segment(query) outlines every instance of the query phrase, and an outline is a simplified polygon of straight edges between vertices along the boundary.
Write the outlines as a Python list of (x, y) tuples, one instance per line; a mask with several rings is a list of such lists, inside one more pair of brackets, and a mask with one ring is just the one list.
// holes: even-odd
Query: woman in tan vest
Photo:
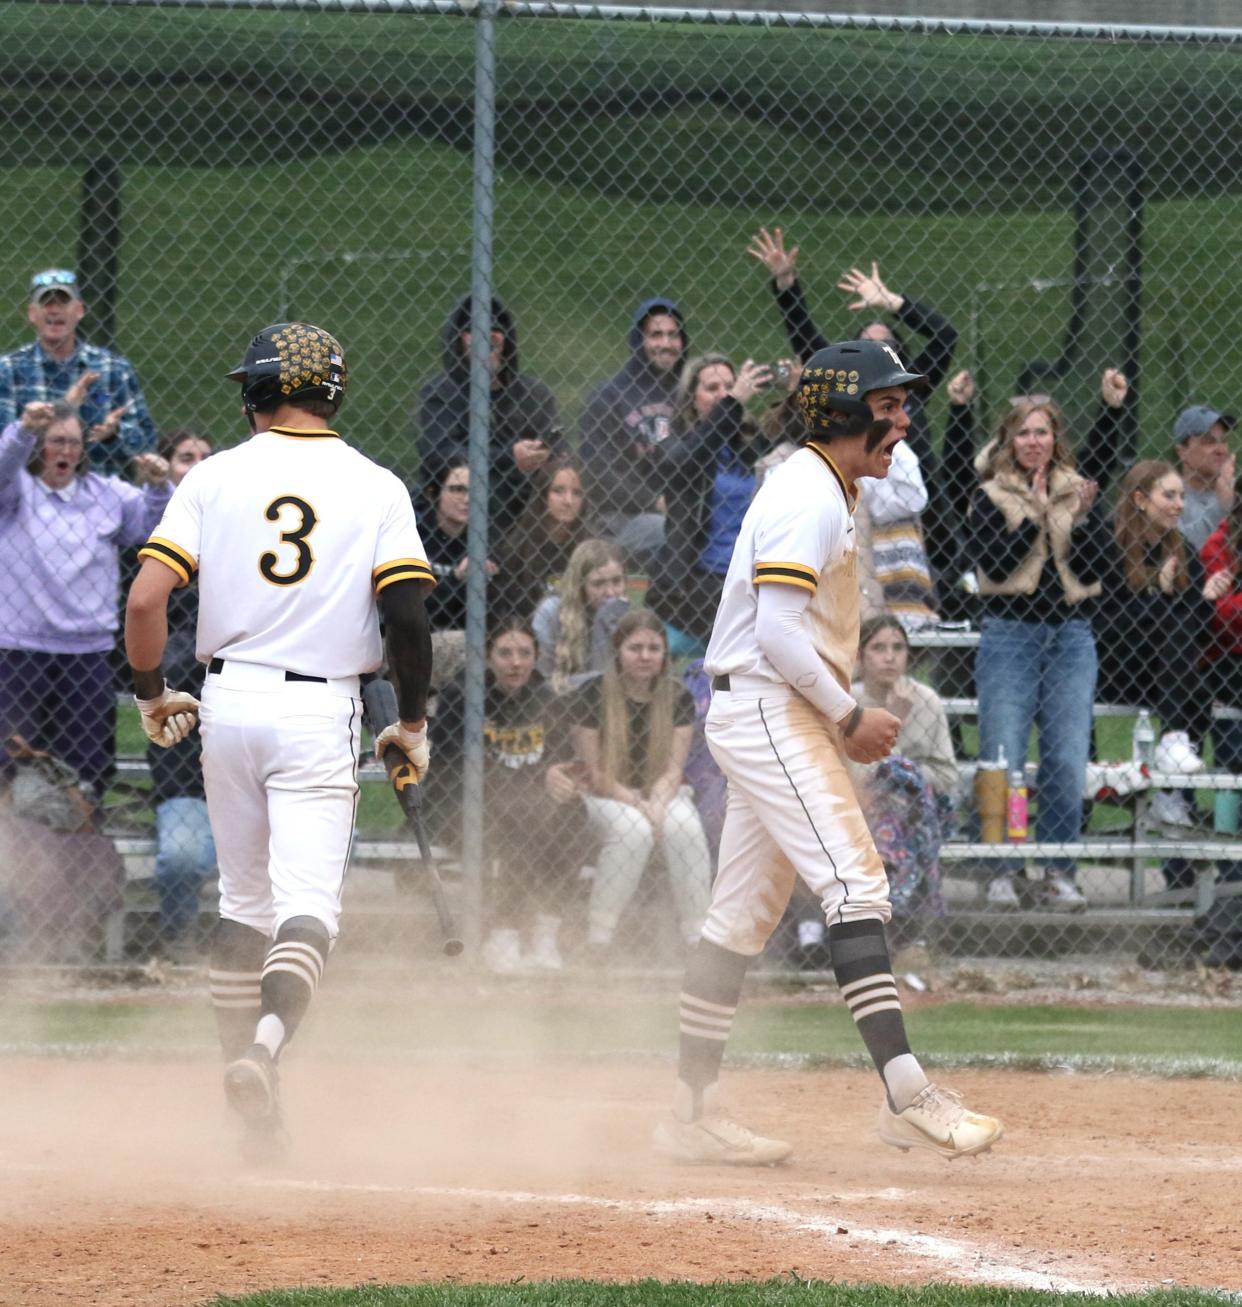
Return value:
[[(994, 760), (1003, 752), (1010, 768), (1025, 764), (1033, 723), (1040, 729), (1036, 838), (1042, 842), (1072, 842), (1081, 838), (1083, 785), (1091, 742), (1097, 657), (1090, 619), (1093, 600), (1100, 592), (1097, 574), (1104, 523), (1094, 508), (1099, 486), (1079, 475), (1065, 437), (1065, 418), (1055, 403), (1043, 396), (1014, 403), (979, 460), (981, 484), (971, 505), (967, 536), (979, 582), (983, 619), (976, 663), (981, 759)], [(1066, 856), (1049, 860), (1031, 898), (1043, 907), (1078, 910), (1087, 904), (1075, 881), (1076, 861)], [(1013, 869), (1002, 868), (988, 887), (988, 901), (998, 908), (1022, 906)]]

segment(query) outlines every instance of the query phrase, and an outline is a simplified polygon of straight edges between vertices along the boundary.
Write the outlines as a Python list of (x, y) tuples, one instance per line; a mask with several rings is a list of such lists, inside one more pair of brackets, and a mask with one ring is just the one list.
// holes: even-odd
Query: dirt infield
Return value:
[(1235, 1129), (1240, 1090), (1236, 1084), (989, 1072), (953, 1076), (972, 1102), (1005, 1117), (1009, 1134), (991, 1156), (956, 1163), (887, 1149), (873, 1135), (877, 1083), (861, 1072), (734, 1072), (725, 1083), (736, 1112), (798, 1144), (792, 1164), (761, 1172), (679, 1168), (651, 1159), (646, 1136), (666, 1097), (669, 1072), (657, 1067), (335, 1065), (290, 1057), (285, 1100), (297, 1151), (287, 1167), (263, 1173), (237, 1167), (213, 1064), (0, 1060), (0, 1278), (6, 1302), (160, 1307), (275, 1286), (567, 1277), (719, 1279), (782, 1275), (898, 1283), (936, 1280), (1100, 1291), (1166, 1283), (1242, 1289), (1242, 1146)]

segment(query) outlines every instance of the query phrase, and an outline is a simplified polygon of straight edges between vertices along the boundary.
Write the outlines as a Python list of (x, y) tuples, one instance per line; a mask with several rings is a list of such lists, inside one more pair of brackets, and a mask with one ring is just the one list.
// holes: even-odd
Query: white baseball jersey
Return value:
[(179, 486), (154, 534), (139, 553), (170, 566), (185, 584), (197, 573), (200, 588), (196, 657), (264, 665), (328, 679), (352, 676), (378, 669), (383, 656), (374, 596), (392, 582), (411, 579), (433, 583), (408, 493), (398, 478), (343, 442), (334, 432), (275, 427), (196, 465)]
[(766, 477), (744, 517), (733, 552), (706, 657), (706, 670), (713, 675), (727, 674), (762, 678), (781, 685), (784, 679), (764, 655), (756, 639), (757, 587), (768, 582), (800, 586), (813, 594), (806, 611), (813, 646), (844, 690), (850, 687), (857, 655), (860, 607), (855, 533), (852, 518), (855, 496), (826, 450), (815, 444), (804, 446)]

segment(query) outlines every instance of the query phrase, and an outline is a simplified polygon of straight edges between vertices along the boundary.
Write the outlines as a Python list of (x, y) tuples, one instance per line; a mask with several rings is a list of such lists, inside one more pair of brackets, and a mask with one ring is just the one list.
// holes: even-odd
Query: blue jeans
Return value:
[(178, 797), (161, 801), (156, 808), (158, 850), (155, 862), (155, 876), (160, 903), (160, 934), (166, 938), (175, 938), (184, 932), (196, 921), (201, 883), (216, 873), (216, 852), (209, 822), (206, 800), (194, 797)]
[[(1041, 842), (1075, 842), (1081, 837), (1084, 778), (1092, 741), (1094, 695), (1097, 675), (1096, 647), (1090, 623), (1079, 618), (1056, 624), (1030, 623), (992, 617), (984, 618), (975, 667), (979, 709), (980, 759), (995, 759), (1002, 746), (1010, 768), (1025, 763), (1033, 723), (1039, 728), (1036, 837)], [(1072, 874), (1076, 866), (1072, 858), (1048, 859), (1048, 869)]]

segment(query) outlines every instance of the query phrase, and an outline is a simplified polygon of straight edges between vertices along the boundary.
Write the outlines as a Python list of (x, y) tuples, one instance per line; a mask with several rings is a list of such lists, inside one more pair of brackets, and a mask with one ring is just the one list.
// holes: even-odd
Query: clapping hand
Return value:
[(1212, 574), (1207, 580), (1203, 589), (1203, 596), (1206, 600), (1214, 602), (1232, 591), (1234, 578), (1231, 571), (1227, 570), (1222, 570)]
[(794, 283), (797, 276), (796, 264), (799, 251), (798, 247), (786, 249), (782, 229), (776, 226), (770, 233), (766, 227), (761, 227), (749, 244), (747, 252), (765, 265), (780, 290), (788, 290)]
[(71, 384), (64, 396), (64, 402), (75, 408), (79, 408), (85, 400), (88, 391), (91, 385), (100, 379), (101, 373), (87, 369)]
[(118, 433), (122, 416), (131, 405), (128, 401), (111, 410), (102, 422), (92, 425), (87, 432), (86, 439), (86, 444), (94, 444), (108, 441), (114, 439)]
[(890, 291), (881, 280), (877, 262), (872, 260), (870, 275), (855, 267), (844, 273), (836, 287), (858, 298), (847, 305), (851, 312), (869, 308), (887, 312), (897, 312), (903, 304), (903, 297)]

